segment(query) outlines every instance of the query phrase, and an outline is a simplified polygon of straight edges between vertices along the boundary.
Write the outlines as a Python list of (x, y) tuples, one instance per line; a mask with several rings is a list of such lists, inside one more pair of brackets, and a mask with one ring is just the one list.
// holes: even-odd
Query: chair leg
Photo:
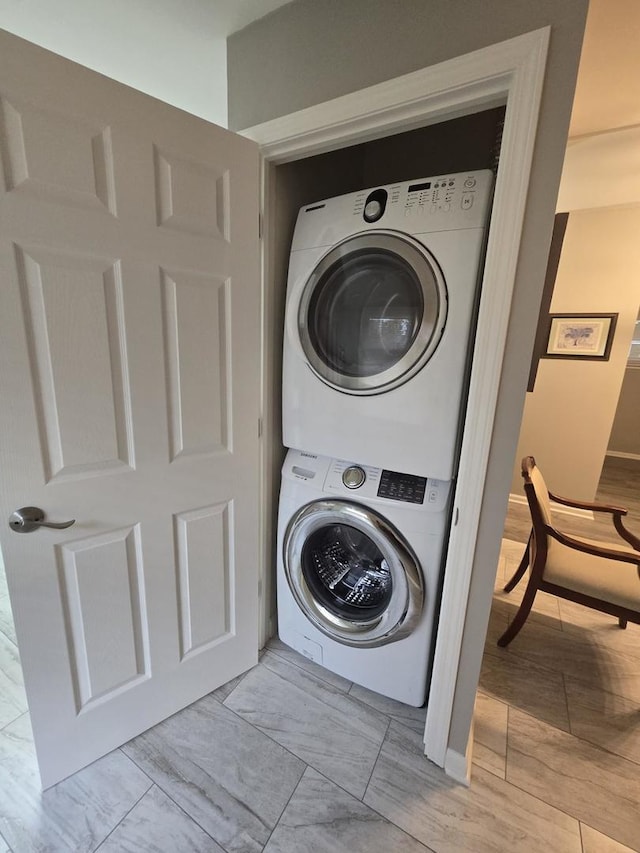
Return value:
[(619, 627), (622, 629), (626, 629), (627, 625), (627, 619), (622, 617), (618, 618)]
[(524, 625), (531, 610), (537, 591), (537, 585), (530, 579), (521, 604), (514, 618), (505, 631), (497, 641), (497, 645), (501, 647), (506, 647), (517, 635)]
[(530, 563), (530, 551), (532, 543), (533, 531), (531, 531), (523, 556), (519, 565), (512, 577), (504, 587), (504, 591), (508, 593), (512, 591), (519, 582), (523, 576)]

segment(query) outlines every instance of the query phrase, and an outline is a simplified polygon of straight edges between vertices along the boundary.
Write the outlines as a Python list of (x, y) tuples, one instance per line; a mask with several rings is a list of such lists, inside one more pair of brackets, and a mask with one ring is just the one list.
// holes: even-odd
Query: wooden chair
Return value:
[[(569, 500), (549, 492), (532, 455), (522, 459), (522, 475), (532, 520), (532, 529), (522, 560), (513, 576), (503, 589), (509, 593), (522, 578), (529, 566), (530, 576), (522, 602), (513, 620), (497, 642), (499, 646), (506, 647), (520, 631), (528, 616), (538, 589), (617, 617), (621, 628), (626, 628), (627, 621), (640, 623), (640, 539), (625, 528), (621, 519), (628, 511), (620, 507)], [(619, 548), (609, 543), (566, 535), (552, 525), (550, 500), (572, 507), (610, 514), (616, 530), (626, 545)]]

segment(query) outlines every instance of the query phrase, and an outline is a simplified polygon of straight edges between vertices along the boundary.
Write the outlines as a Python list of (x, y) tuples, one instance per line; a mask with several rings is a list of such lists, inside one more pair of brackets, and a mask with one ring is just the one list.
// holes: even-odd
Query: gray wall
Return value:
[[(227, 44), (229, 129), (241, 129), (337, 97), (550, 24), (554, 29), (551, 48), (553, 65), (562, 64), (565, 72), (559, 89), (573, 89), (575, 51), (581, 41), (588, 0), (431, 0), (296, 0), (229, 37)], [(556, 91), (552, 100), (562, 100), (562, 92)]]
[(547, 25), (551, 26), (551, 40), (524, 224), (522, 243), (481, 516), (450, 733), (450, 747), (462, 755), (466, 750), (490, 606), (501, 531), (505, 514), (546, 263), (587, 8), (586, 0), (329, 0), (297, 0), (231, 37), (228, 42), (229, 126), (235, 130), (265, 121)]

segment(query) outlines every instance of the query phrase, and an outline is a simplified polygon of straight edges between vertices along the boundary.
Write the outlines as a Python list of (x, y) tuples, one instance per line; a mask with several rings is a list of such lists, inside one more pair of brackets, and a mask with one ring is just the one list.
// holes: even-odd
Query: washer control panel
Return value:
[(377, 496), (387, 498), (413, 503), (422, 504), (424, 500), (427, 483), (427, 478), (385, 470), (382, 470), (377, 492)]
[(359, 498), (368, 498), (418, 506), (437, 512), (445, 509), (451, 484), (449, 482), (362, 465), (345, 460), (332, 459), (328, 465), (323, 491), (345, 496), (350, 493), (357, 492)]

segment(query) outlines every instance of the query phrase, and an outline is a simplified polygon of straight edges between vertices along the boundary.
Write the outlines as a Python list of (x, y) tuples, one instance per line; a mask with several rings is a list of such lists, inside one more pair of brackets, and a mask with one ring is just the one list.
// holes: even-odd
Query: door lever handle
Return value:
[(65, 522), (59, 523), (44, 521), (45, 515), (42, 509), (35, 507), (23, 507), (13, 512), (9, 519), (9, 526), (14, 532), (23, 533), (29, 533), (41, 527), (57, 529), (64, 529), (69, 527), (75, 523), (75, 519)]

